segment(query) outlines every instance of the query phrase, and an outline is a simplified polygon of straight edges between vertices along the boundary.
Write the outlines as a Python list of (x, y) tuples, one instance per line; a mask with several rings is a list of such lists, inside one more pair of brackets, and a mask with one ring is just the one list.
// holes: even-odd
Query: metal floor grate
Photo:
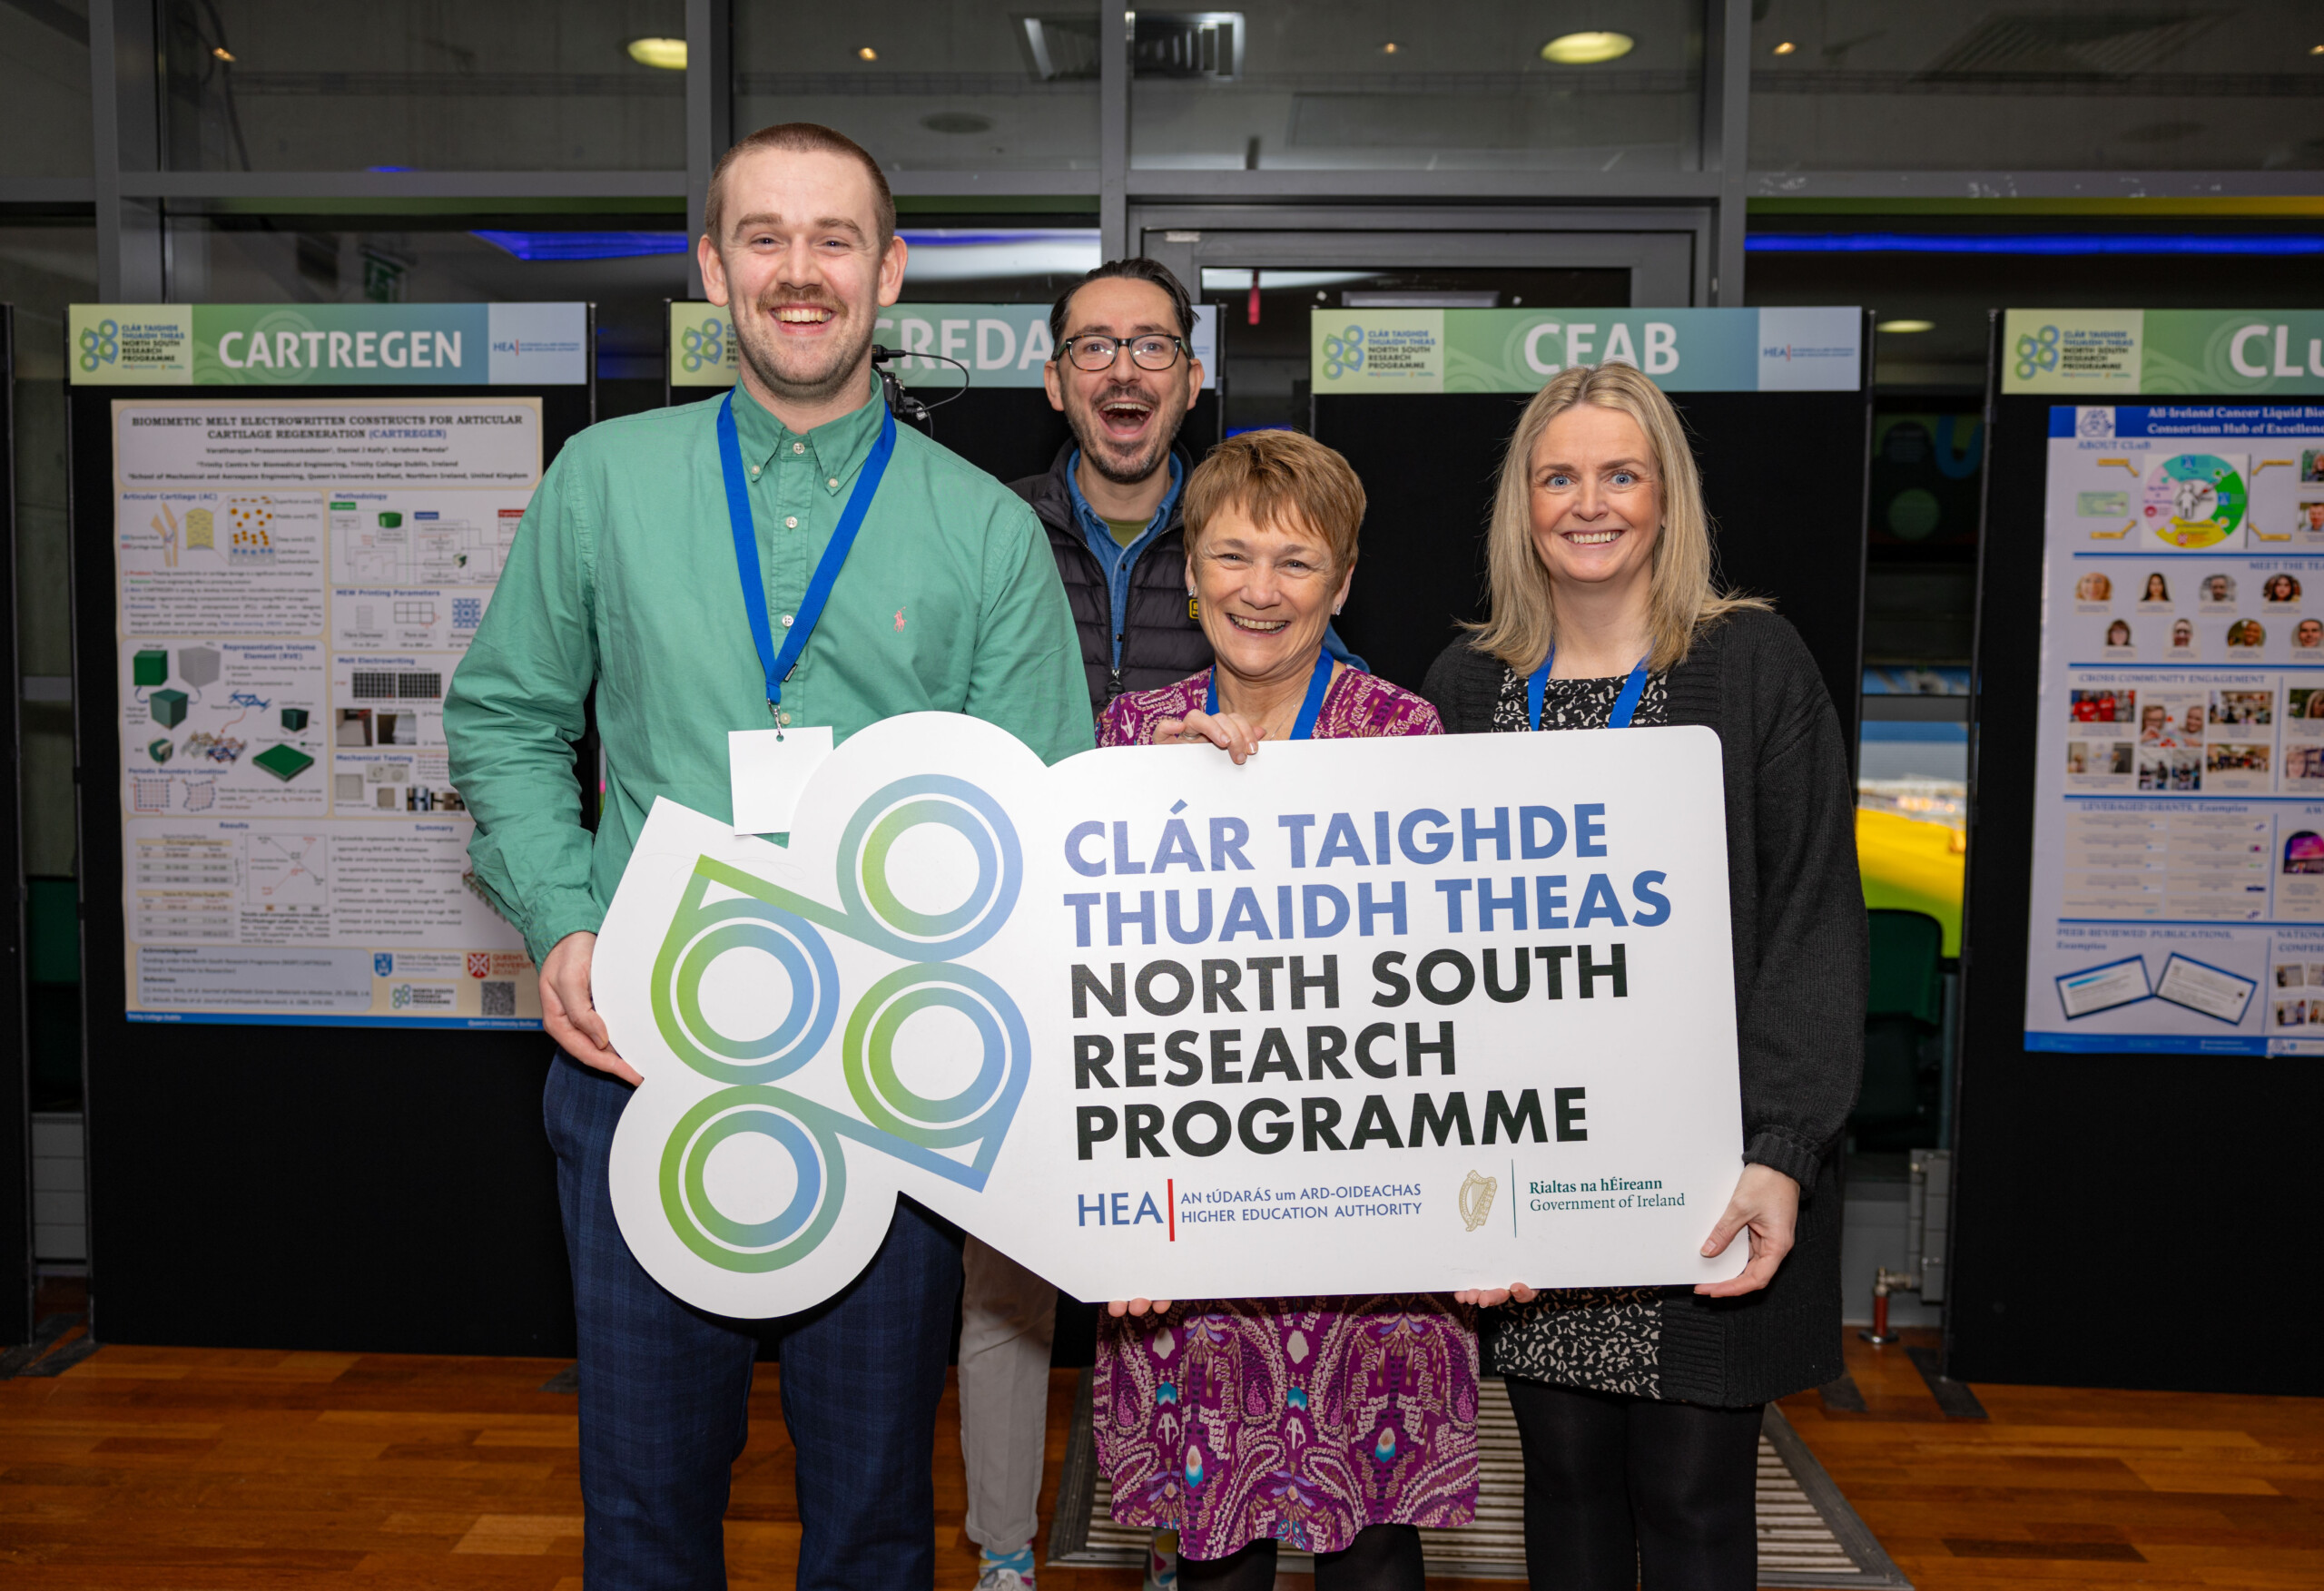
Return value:
[[(1866, 1591), (1911, 1591), (1911, 1586), (1773, 1404), (1766, 1410), (1758, 1457), (1758, 1507), (1760, 1585), (1770, 1587), (1861, 1586)], [(1523, 1581), (1521, 1459), (1514, 1419), (1501, 1381), (1482, 1382), (1479, 1423), (1480, 1488), (1476, 1519), (1466, 1527), (1421, 1532), (1430, 1577)], [(1059, 1489), (1048, 1561), (1061, 1566), (1136, 1566), (1142, 1564), (1148, 1531), (1112, 1521), (1108, 1481), (1096, 1465), (1092, 1430), (1092, 1374), (1083, 1371)], [(1286, 1552), (1278, 1560), (1280, 1574), (1312, 1574), (1308, 1555)]]

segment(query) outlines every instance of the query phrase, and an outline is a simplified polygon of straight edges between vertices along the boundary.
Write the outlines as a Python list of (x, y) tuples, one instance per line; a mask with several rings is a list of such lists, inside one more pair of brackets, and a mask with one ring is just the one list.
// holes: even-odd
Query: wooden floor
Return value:
[[(368, 1591), (577, 1591), (581, 1585), (574, 1399), (540, 1390), (563, 1362), (106, 1346), (57, 1377), (0, 1381), (0, 1584), (51, 1590), (359, 1586)], [(2073, 1391), (1978, 1385), (1989, 1421), (1946, 1420), (1901, 1350), (1866, 1349), (1850, 1336), (1850, 1361), (1866, 1411), (1831, 1414), (1815, 1392), (1788, 1400), (1786, 1412), (1899, 1564), (1924, 1591), (2126, 1585), (2243, 1587), (2324, 1586), (2324, 1408), (2317, 1400)], [(737, 1468), (726, 1537), (734, 1586), (790, 1586), (796, 1557), (792, 1458), (769, 1366), (753, 1397), (753, 1438)], [(966, 1591), (975, 1581), (975, 1550), (964, 1537), (956, 1403), (948, 1390), (935, 1442), (940, 1586)], [(1048, 1591), (1135, 1591), (1135, 1573), (1043, 1569)], [(1073, 1372), (1057, 1371), (1051, 1397), (1050, 1485), (1063, 1448)]]

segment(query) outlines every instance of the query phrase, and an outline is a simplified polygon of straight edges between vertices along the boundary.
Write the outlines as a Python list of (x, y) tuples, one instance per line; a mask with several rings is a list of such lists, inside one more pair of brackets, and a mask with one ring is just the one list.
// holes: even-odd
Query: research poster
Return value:
[(1733, 1276), (1746, 1253), (1699, 1254), (1740, 1174), (1742, 1144), (1719, 747), (1700, 727), (1272, 744), (1240, 769), (1206, 746), (1106, 748), (1049, 768), (1000, 729), (960, 715), (921, 712), (878, 723), (841, 744), (806, 782), (785, 847), (665, 800), (654, 807), (597, 940), (593, 991), (618, 1050), (643, 1075), (613, 1144), (611, 1195), (628, 1247), (660, 1283), (703, 1309), (758, 1318), (809, 1308), (860, 1273), (906, 1193), (1082, 1298), (1427, 1291), (1523, 1281), (1542, 1286), (1689, 1283)]
[(482, 617), (543, 466), (542, 411), (537, 397), (238, 399), (223, 392), (112, 403), (123, 897), (128, 1012), (132, 1020), (386, 1024), (448, 1026), (532, 1026), (539, 1016), (534, 975), (519, 936), (483, 900), (467, 869), (470, 820), (448, 778), (442, 718), (444, 690)]
[[(2045, 497), (2045, 591), (2026, 1044), (2033, 1050), (2324, 1054), (2324, 401), (2175, 401), (2151, 396), (2143, 402), (2058, 404), (2050, 410)], [(2039, 391), (2139, 366), (2137, 329), (2014, 324), (2018, 381)], [(2191, 337), (2181, 367), (2212, 355), (2230, 374), (2299, 378), (2319, 346), (2285, 327), (2223, 321), (2210, 343)]]

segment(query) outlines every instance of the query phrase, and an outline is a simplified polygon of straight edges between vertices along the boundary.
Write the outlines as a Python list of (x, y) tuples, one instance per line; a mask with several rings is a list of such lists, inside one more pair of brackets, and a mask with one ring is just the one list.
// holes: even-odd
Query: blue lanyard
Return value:
[(773, 643), (758, 546), (730, 390), (720, 408), (717, 427), (730, 523), (752, 635), (764, 672), (765, 696), (772, 716), (781, 700), (782, 683), (793, 670), (822, 612), (893, 453), (896, 433), (893, 416), (883, 408), (881, 433), (868, 456), (833, 534), (814, 571), (779, 653)]
[[(1630, 671), (1610, 711), (1608, 727), (1616, 728), (1630, 727), (1648, 681), (1647, 660), (1642, 657)], [(1541, 729), (1548, 678), (1555, 657), (1553, 646), (1544, 661), (1530, 676), (1528, 682), (1528, 729)]]
[[(1291, 734), (1291, 740), (1311, 739), (1325, 698), (1334, 670), (1334, 658), (1326, 652), (1319, 654), (1301, 710)], [(1205, 712), (1215, 716), (1219, 711), (1216, 665), (1214, 665), (1206, 691)]]

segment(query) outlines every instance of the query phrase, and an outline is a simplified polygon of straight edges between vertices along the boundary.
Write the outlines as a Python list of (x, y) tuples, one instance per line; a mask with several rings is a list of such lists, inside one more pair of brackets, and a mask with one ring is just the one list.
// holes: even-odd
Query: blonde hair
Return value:
[(1286, 530), (1303, 529), (1324, 538), (1332, 558), (1334, 576), (1344, 575), (1356, 561), (1358, 535), (1367, 503), (1364, 489), (1352, 466), (1340, 453), (1306, 435), (1288, 430), (1266, 429), (1241, 433), (1219, 444), (1188, 476), (1184, 490), (1185, 545), (1191, 560), (1215, 516), (1238, 506), (1256, 524)]
[(1552, 419), (1582, 403), (1626, 414), (1638, 424), (1652, 453), (1663, 516), (1653, 547), (1649, 588), (1649, 669), (1661, 673), (1684, 660), (1697, 634), (1731, 612), (1769, 608), (1761, 599), (1716, 589), (1711, 521), (1704, 505), (1699, 475), (1679, 417), (1659, 386), (1631, 365), (1611, 363), (1566, 368), (1544, 386), (1523, 411), (1504, 457), (1488, 530), (1489, 620), (1475, 625), (1472, 645), (1521, 672), (1532, 669), (1550, 654), (1556, 634), (1553, 584), (1533, 543), (1531, 513), (1531, 457)]

